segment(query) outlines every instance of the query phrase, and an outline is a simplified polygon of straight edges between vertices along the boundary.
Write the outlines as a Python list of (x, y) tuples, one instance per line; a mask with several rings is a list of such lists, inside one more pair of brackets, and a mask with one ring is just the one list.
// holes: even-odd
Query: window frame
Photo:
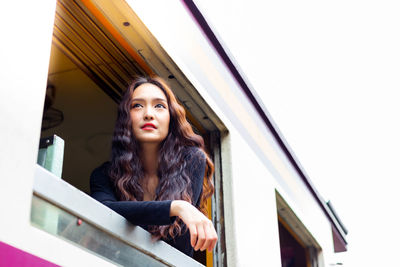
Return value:
[[(114, 212), (110, 212), (107, 208), (90, 198), (83, 192), (64, 181), (45, 171), (40, 166), (36, 165), (34, 179), (33, 194), (38, 196), (79, 217), (85, 218), (91, 223), (109, 232), (117, 238), (121, 238), (121, 230), (114, 229), (112, 223), (121, 226), (126, 220)], [(194, 107), (185, 102), (182, 103), (189, 112), (189, 116), (192, 120), (198, 118), (216, 118), (216, 116), (208, 106), (206, 110), (199, 109), (199, 106), (207, 106), (204, 100), (186, 78), (173, 61), (159, 45), (157, 41), (152, 39), (151, 34), (147, 32), (145, 39), (154, 41), (150, 50), (158, 49), (154, 53), (155, 57), (150, 57), (146, 58), (143, 54), (139, 55), (145, 60), (143, 61), (151, 66), (155, 73), (166, 73), (166, 71), (173, 72), (175, 80), (184, 88), (189, 88), (188, 94), (192, 97), (193, 102), (190, 104), (196, 104), (195, 111), (201, 110), (203, 113), (194, 117), (189, 109)], [(214, 176), (215, 184), (218, 184), (218, 196), (212, 196), (212, 203), (214, 208), (212, 212), (212, 218), (214, 222), (223, 222), (223, 198), (220, 194), (223, 192), (221, 167), (219, 164)], [(158, 258), (162, 255), (167, 254), (174, 255), (171, 251), (165, 254), (164, 249), (169, 250), (163, 245), (161, 255), (156, 249), (154, 252), (149, 244), (149, 235), (144, 235), (143, 232), (148, 233), (139, 227), (135, 227), (133, 235), (142, 237), (147, 241), (134, 241), (130, 239), (123, 239), (124, 241), (142, 249), (144, 253), (151, 254)], [(218, 225), (218, 231), (220, 238), (218, 244), (217, 255), (212, 258), (213, 266), (226, 266), (226, 258), (221, 263), (220, 259), (226, 254), (225, 249), (224, 225)], [(213, 149), (212, 153), (215, 162), (221, 163), (221, 150), (219, 138), (220, 134), (217, 127), (215, 131), (206, 131), (210, 136), (210, 145)], [(102, 220), (100, 215), (84, 216), (90, 209), (102, 211), (98, 213), (108, 214), (108, 221), (105, 222), (106, 227), (99, 225)], [(68, 195), (73, 193), (75, 201), (85, 203), (80, 208), (69, 201)], [(48, 184), (52, 184), (54, 188), (48, 187)], [(90, 206), (90, 208), (83, 208), (86, 206)], [(175, 255), (176, 259), (181, 258)], [(196, 102), (201, 100), (201, 104)], [(169, 256), (165, 256), (169, 261)], [(187, 262), (184, 266), (189, 266)], [(219, 122), (219, 129), (221, 124)], [(179, 252), (181, 255), (185, 255)]]

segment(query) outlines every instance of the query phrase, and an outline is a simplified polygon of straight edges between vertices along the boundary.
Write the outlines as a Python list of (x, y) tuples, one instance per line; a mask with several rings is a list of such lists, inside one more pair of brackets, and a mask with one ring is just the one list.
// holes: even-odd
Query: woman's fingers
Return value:
[(213, 249), (217, 241), (217, 235), (212, 223), (208, 220), (204, 221), (201, 221), (195, 224), (190, 224), (189, 228), (191, 244), (194, 249), (203, 251), (207, 248), (210, 252)]
[[(206, 248), (210, 251), (212, 251), (218, 239), (217, 234), (213, 225), (211, 221), (208, 220), (201, 223), (198, 228), (198, 233), (202, 233), (198, 235), (198, 241), (196, 244), (195, 250), (199, 250), (204, 251)], [(204, 231), (204, 238), (201, 236)]]
[(215, 237), (214, 241), (211, 243), (209, 248), (207, 249), (211, 252), (213, 250), (218, 240), (218, 239), (219, 238)]
[(190, 236), (190, 242), (192, 247), (194, 248), (196, 244), (197, 238), (197, 230), (195, 225), (189, 225), (188, 228), (189, 228)]
[(208, 248), (213, 241), (212, 236), (213, 238), (213, 230), (211, 228), (212, 223), (210, 221), (205, 224), (204, 223), (205, 237), (205, 241), (203, 245), (200, 249), (202, 251), (203, 251)]
[(212, 223), (213, 222), (210, 222), (209, 227), (209, 231), (207, 236), (209, 241), (207, 246), (205, 246), (205, 249), (209, 249), (207, 250), (212, 251), (215, 246), (218, 239), (218, 237), (214, 227)]
[(196, 246), (194, 248), (196, 251), (202, 248), (206, 240), (206, 233), (204, 228), (202, 224), (199, 224), (197, 227), (197, 234), (198, 232)]
[(190, 234), (190, 242), (192, 247), (196, 250), (203, 250), (207, 249), (211, 251), (215, 246), (218, 239), (215, 229), (212, 222), (203, 214), (196, 208), (186, 201), (175, 200), (171, 203), (171, 207), (170, 216), (179, 216), (187, 226), (189, 230)]

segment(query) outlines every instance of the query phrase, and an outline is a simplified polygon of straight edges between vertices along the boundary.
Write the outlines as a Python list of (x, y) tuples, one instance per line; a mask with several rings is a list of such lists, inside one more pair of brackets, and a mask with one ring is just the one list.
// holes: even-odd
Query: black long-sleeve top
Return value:
[[(92, 172), (90, 179), (90, 188), (92, 197), (121, 215), (133, 224), (138, 225), (147, 230), (147, 226), (154, 225), (167, 225), (174, 222), (175, 217), (170, 217), (170, 208), (172, 200), (154, 201), (119, 201), (115, 192), (116, 188), (108, 176), (108, 170), (110, 163), (106, 162)], [(205, 171), (206, 162), (204, 153), (199, 148), (191, 147), (185, 150), (185, 154), (186, 166), (185, 170), (191, 180), (192, 192), (192, 201), (198, 209), (200, 203), (200, 199)], [(176, 237), (163, 240), (182, 252), (189, 256), (193, 256), (193, 249), (190, 244), (190, 234), (188, 230), (184, 228), (183, 234)]]

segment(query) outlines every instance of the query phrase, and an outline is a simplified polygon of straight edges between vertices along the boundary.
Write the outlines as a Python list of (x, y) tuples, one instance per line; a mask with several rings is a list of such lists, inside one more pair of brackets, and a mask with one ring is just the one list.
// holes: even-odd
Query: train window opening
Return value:
[(300, 242), (298, 242), (287, 226), (285, 227), (283, 223), (279, 222), (278, 221), (279, 227), (280, 248), (281, 254), (281, 259), (282, 267), (298, 267), (307, 266), (306, 250), (305, 249)]
[(311, 267), (319, 267), (318, 258), (322, 249), (314, 238), (295, 214), (288, 204), (278, 192), (276, 192), (278, 220), (279, 235), (282, 267), (300, 267), (304, 266)]
[[(214, 161), (220, 161), (220, 150), (219, 131), (201, 107), (204, 101), (195, 91), (193, 87), (179, 70), (174, 68), (174, 73), (168, 68), (165, 59), (172, 60), (167, 56), (152, 56), (147, 59), (143, 60), (143, 54), (154, 53), (153, 49), (160, 48), (158, 43), (154, 41), (146, 47), (140, 39), (143, 25), (138, 25), (134, 37), (132, 29), (125, 34), (126, 41), (120, 40), (121, 29), (113, 29), (101, 20), (108, 19), (112, 22), (112, 18), (106, 16), (107, 12), (107, 3), (102, 8), (103, 16), (92, 13), (94, 6), (88, 6), (88, 1), (79, 1), (59, 0), (57, 3), (45, 101), (42, 124), (41, 139), (56, 135), (64, 141), (64, 153), (61, 178), (85, 193), (89, 194), (89, 177), (93, 169), (109, 159), (111, 152), (111, 143), (117, 111), (118, 102), (123, 92), (134, 77), (152, 74), (158, 75), (167, 80), (179, 101), (186, 109), (188, 119), (197, 133), (203, 136), (208, 151)], [(215, 199), (221, 199), (219, 194), (208, 202), (209, 217), (216, 220), (222, 216), (222, 202)], [(217, 261), (213, 253), (203, 252), (195, 252), (194, 258), (206, 266), (211, 266)], [(224, 255), (224, 248), (220, 246), (217, 250), (217, 255)], [(125, 1), (114, 1), (112, 5), (126, 5)], [(220, 168), (216, 168), (215, 177), (220, 178), (221, 174)], [(142, 54), (135, 54), (139, 49), (134, 45), (143, 46)], [(125, 27), (125, 24), (115, 25), (115, 28)], [(113, 14), (113, 16), (122, 16), (127, 14)], [(134, 23), (130, 23), (129, 27), (135, 27)], [(222, 189), (217, 193), (222, 194)], [(218, 236), (223, 236), (223, 232)]]
[(77, 66), (56, 46), (53, 44), (51, 52), (51, 60), (49, 70), (46, 102), (43, 116), (41, 138), (57, 135), (64, 140), (64, 158), (63, 163), (62, 178), (85, 193), (89, 193), (89, 182), (88, 178), (92, 170), (103, 162), (108, 160), (111, 149), (111, 141), (116, 115), (117, 103), (108, 96)]

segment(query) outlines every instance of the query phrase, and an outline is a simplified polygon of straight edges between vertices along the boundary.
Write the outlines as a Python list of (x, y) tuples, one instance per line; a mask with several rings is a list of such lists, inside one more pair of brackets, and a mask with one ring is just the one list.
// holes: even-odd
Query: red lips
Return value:
[(157, 129), (157, 128), (154, 124), (150, 123), (146, 123), (140, 128), (143, 129)]

